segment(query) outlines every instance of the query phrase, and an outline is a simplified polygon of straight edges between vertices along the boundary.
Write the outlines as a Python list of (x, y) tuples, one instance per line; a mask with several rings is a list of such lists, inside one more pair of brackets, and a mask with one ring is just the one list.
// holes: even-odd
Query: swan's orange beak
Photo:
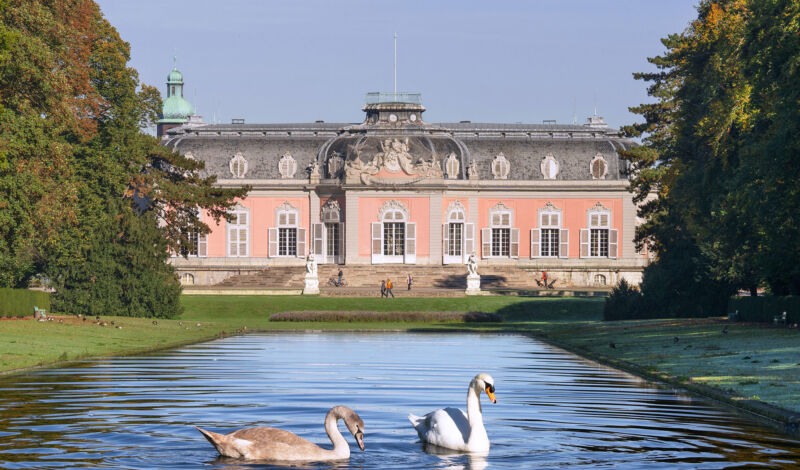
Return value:
[(487, 395), (491, 401), (493, 403), (497, 403), (493, 388), (492, 386), (487, 385), (485, 390)]

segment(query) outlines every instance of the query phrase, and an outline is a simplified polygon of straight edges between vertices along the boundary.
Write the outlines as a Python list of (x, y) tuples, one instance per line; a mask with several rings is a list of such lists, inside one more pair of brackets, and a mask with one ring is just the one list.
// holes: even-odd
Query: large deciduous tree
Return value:
[(647, 244), (657, 252), (657, 260), (646, 269), (642, 290), (649, 306), (666, 314), (724, 313), (727, 298), (737, 287), (754, 291), (762, 285), (779, 294), (800, 293), (800, 228), (797, 215), (800, 205), (797, 158), (800, 120), (800, 96), (798, 70), (800, 63), (800, 5), (794, 0), (704, 0), (698, 6), (698, 17), (683, 33), (673, 35), (662, 41), (668, 50), (663, 55), (649, 60), (659, 69), (654, 73), (636, 74), (636, 78), (651, 82), (648, 91), (657, 101), (630, 109), (644, 117), (644, 122), (624, 128), (630, 136), (642, 136), (642, 145), (625, 153), (632, 170), (632, 189), (645, 222), (637, 231), (637, 244)]
[(173, 271), (166, 264), (169, 251), (180, 252), (193, 233), (206, 234), (210, 230), (198, 217), (203, 210), (218, 221), (247, 189), (233, 190), (214, 187), (214, 178), (201, 177), (202, 164), (171, 152), (141, 130), (153, 122), (162, 104), (158, 90), (139, 83), (137, 72), (128, 66), (129, 47), (102, 15), (97, 5), (91, 0), (20, 0), (0, 2), (0, 209), (0, 285), (23, 286), (37, 273), (48, 277), (57, 291), (53, 307), (65, 312), (169, 316), (177, 314), (179, 286)]

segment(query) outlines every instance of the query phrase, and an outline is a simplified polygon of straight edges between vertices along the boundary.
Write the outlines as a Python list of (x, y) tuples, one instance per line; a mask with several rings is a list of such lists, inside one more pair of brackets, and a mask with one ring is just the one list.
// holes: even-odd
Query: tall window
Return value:
[(511, 209), (501, 203), (500, 202), (489, 210), (489, 227), (482, 229), (482, 247), (483, 257), (510, 257), (515, 258), (519, 256), (519, 229), (512, 227), (513, 219)]
[(560, 217), (560, 213), (554, 212), (542, 212), (540, 215), (541, 241), (541, 257), (557, 257), (559, 254), (559, 239)]
[(284, 209), (278, 211), (278, 256), (297, 256), (297, 233), (298, 211), (293, 209)]
[(378, 213), (378, 222), (371, 223), (372, 263), (399, 263), (412, 264), (416, 262), (416, 224), (409, 221), (409, 210), (401, 201), (391, 200), (384, 203)]
[(463, 239), (465, 219), (465, 212), (460, 205), (451, 209), (448, 215), (447, 236), (448, 243), (447, 252), (449, 256), (463, 256)]
[(249, 212), (245, 209), (239, 209), (232, 212), (233, 217), (232, 221), (228, 222), (228, 257), (247, 257), (249, 253)]
[(268, 257), (295, 257), (293, 256), (305, 257), (305, 247), (306, 243), (305, 228), (300, 227), (299, 218), (299, 210), (286, 201), (275, 209), (275, 220), (276, 226), (268, 228)]
[(405, 236), (405, 230), (404, 215), (400, 210), (388, 211), (384, 214), (383, 231), (383, 255), (390, 256), (400, 256), (404, 254)]
[(598, 203), (587, 213), (587, 222), (588, 228), (581, 230), (581, 257), (601, 257), (616, 258), (618, 254), (618, 231), (611, 228), (611, 212), (606, 208)]

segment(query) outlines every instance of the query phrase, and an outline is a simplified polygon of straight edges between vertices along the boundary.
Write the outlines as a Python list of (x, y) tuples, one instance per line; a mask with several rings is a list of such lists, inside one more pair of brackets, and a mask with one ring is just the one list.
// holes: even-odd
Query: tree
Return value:
[(66, 312), (101, 311), (106, 314), (132, 314), (145, 305), (161, 309), (150, 314), (170, 316), (178, 312), (178, 282), (165, 260), (169, 250), (180, 252), (192, 233), (209, 233), (209, 229), (198, 217), (202, 210), (218, 221), (249, 188), (231, 190), (216, 187), (214, 177), (201, 177), (202, 164), (171, 152), (140, 130), (154, 121), (162, 103), (157, 89), (139, 83), (137, 71), (127, 66), (130, 48), (101, 14), (95, 2), (87, 0), (30, 0), (13, 4), (0, 3), (0, 64), (0, 129), (0, 223), (0, 284), (24, 286), (33, 274), (46, 274), (56, 289), (54, 307)]

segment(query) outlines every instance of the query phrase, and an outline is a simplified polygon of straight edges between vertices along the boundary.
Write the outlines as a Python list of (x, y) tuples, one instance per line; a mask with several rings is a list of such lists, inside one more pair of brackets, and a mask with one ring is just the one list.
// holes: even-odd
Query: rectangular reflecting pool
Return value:
[[(283, 428), (324, 446), (331, 446), (322, 425), (326, 412), (333, 405), (346, 405), (357, 411), (366, 424), (366, 452), (360, 452), (343, 424), (339, 424), (353, 451), (348, 462), (310, 464), (299, 468), (386, 469), (430, 468), (455, 469), (588, 468), (608, 467), (629, 468), (788, 468), (800, 463), (800, 442), (787, 438), (710, 402), (652, 386), (630, 375), (603, 367), (524, 336), (488, 334), (378, 333), (279, 333), (232, 337), (143, 356), (89, 360), (73, 367), (41, 370), (0, 380), (0, 468), (273, 468), (270, 464), (223, 459), (193, 426), (225, 433), (244, 427), (267, 426)], [(466, 408), (466, 389), (471, 378), (480, 371), (494, 376), (498, 403), (493, 405), (482, 395), (484, 421), (492, 447), (487, 457), (445, 453), (424, 447), (407, 419), (408, 413), (423, 414), (441, 407)]]

